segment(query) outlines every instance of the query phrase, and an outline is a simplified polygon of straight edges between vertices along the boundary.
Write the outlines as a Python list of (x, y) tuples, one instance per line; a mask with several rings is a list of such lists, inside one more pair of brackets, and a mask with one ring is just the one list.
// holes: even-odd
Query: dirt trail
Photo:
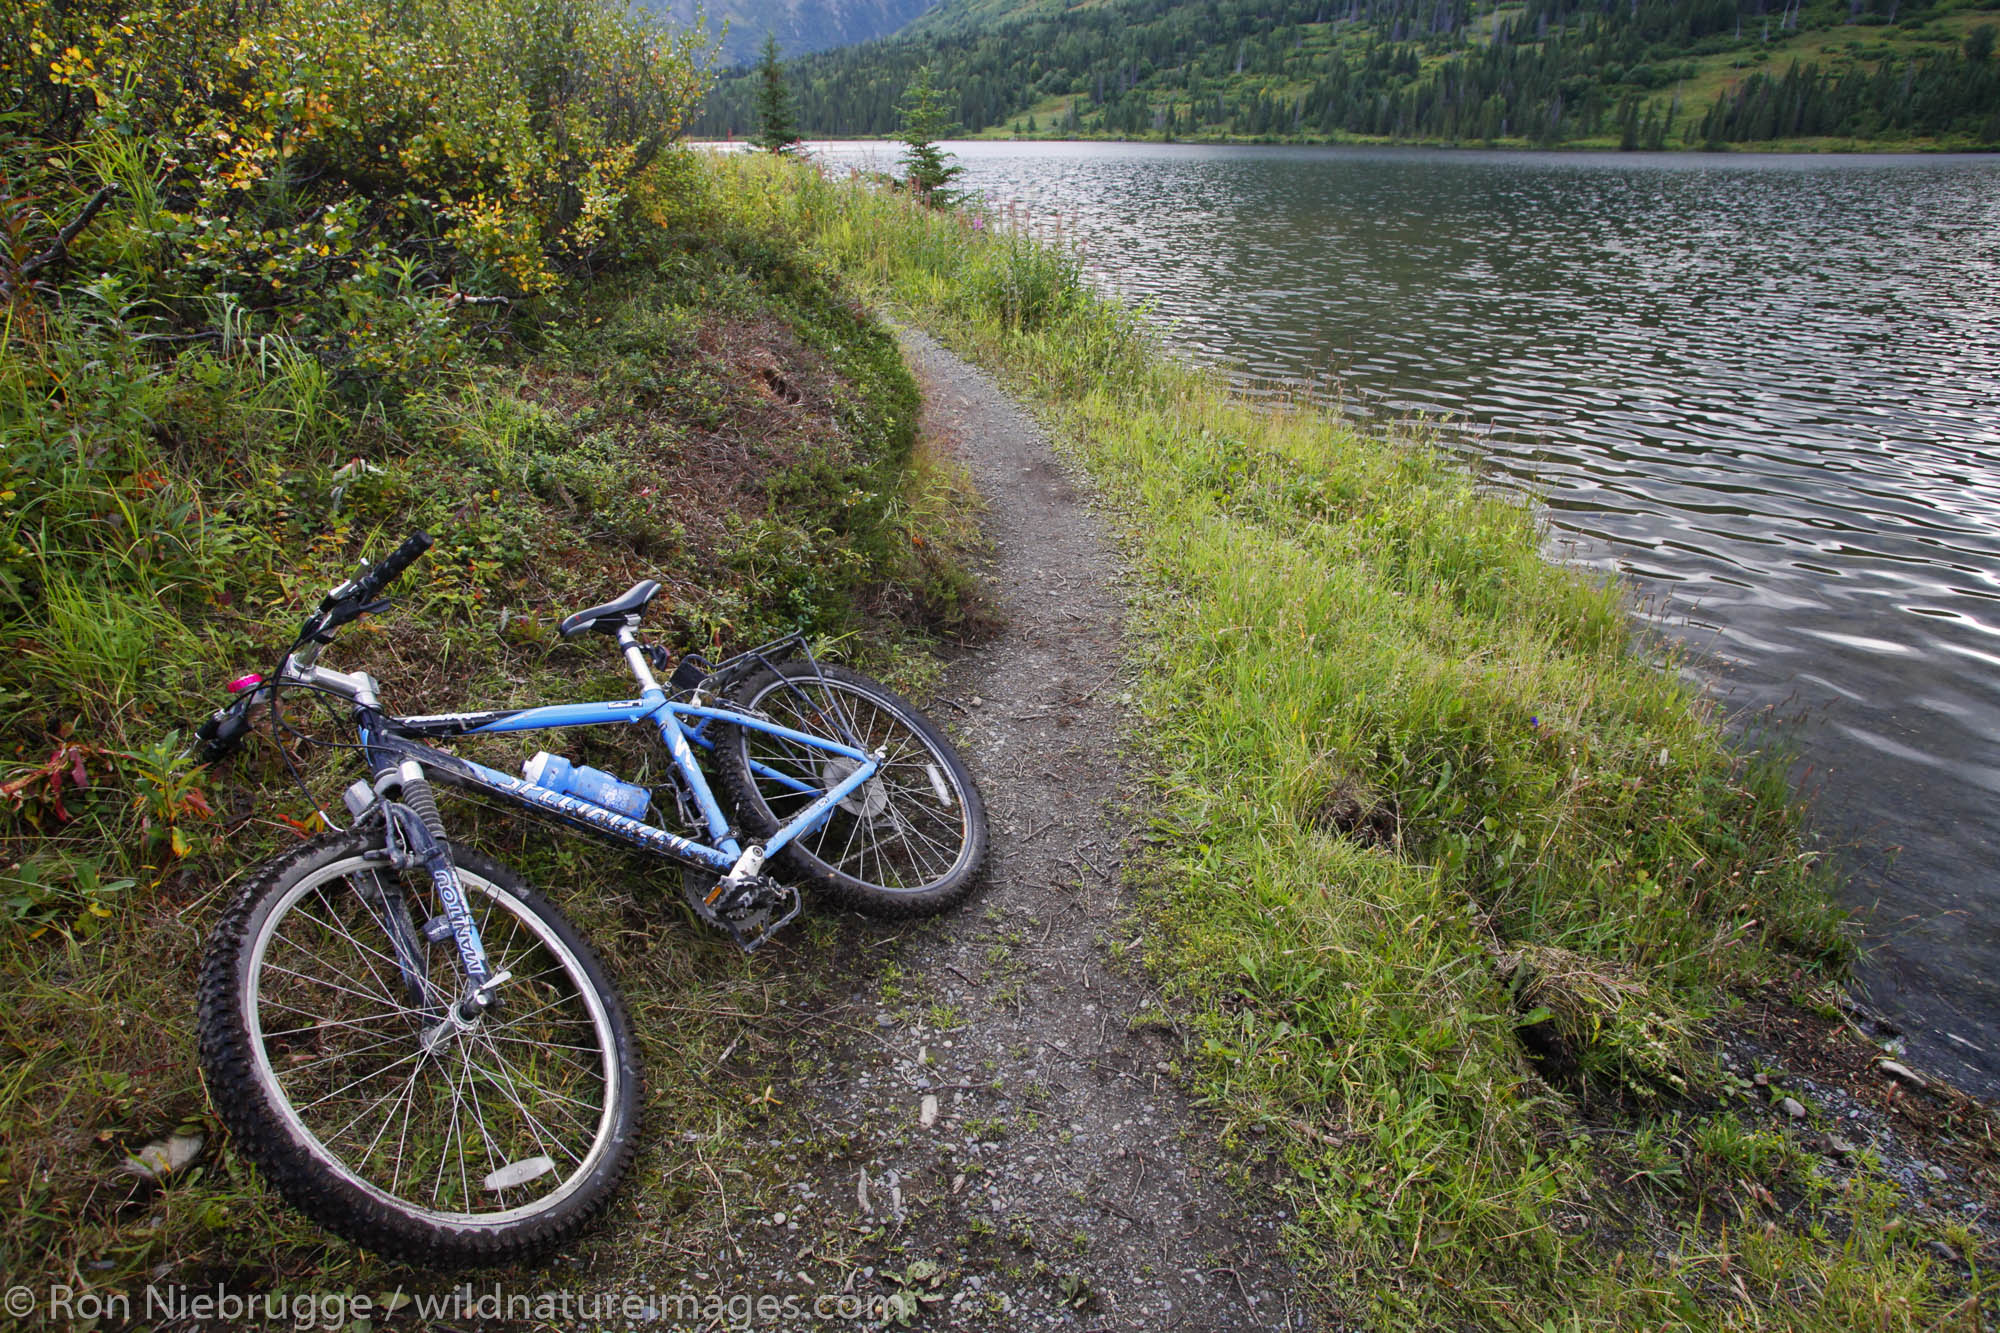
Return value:
[(905, 334), (905, 351), (926, 390), (928, 428), (954, 442), (990, 506), (991, 584), (1008, 621), (1001, 636), (951, 666), (935, 712), (957, 733), (989, 805), (993, 851), (984, 889), (966, 906), (919, 929), (895, 951), (896, 968), (879, 991), (855, 996), (841, 1015), (854, 1038), (806, 1092), (814, 1139), (832, 1150), (799, 1154), (809, 1178), (792, 1186), (795, 1215), (738, 1237), (774, 1275), (839, 1267), (853, 1290), (907, 1290), (923, 1327), (1235, 1330), (1306, 1327), (1307, 1313), (1279, 1253), (1276, 1215), (1247, 1215), (1218, 1179), (1205, 1128), (1166, 1072), (1179, 1047), (1172, 1031), (1131, 1021), (1149, 1007), (1147, 986), (1107, 948), (1128, 912), (1119, 882), (1125, 829), (1111, 809), (1137, 791), (1117, 752), (1124, 726), (1119, 574), (1102, 531), (1040, 430), (980, 373), (919, 334)]

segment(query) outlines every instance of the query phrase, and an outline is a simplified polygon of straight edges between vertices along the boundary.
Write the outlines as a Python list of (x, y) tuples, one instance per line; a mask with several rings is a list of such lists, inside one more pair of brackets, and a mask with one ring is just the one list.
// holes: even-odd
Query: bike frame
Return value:
[[(727, 873), (744, 855), (694, 754), (695, 747), (713, 748), (704, 732), (710, 722), (718, 721), (772, 735), (859, 765), (762, 843), (766, 858), (825, 822), (835, 808), (879, 772), (881, 759), (846, 743), (805, 733), (737, 711), (694, 702), (676, 702), (655, 686), (636, 699), (546, 706), (488, 712), (399, 717), (374, 713), (361, 721), (361, 741), (376, 772), (412, 759), (436, 779), (494, 795), (639, 848), (706, 870)], [(706, 844), (419, 743), (424, 739), (642, 723), (654, 724), (703, 820), (709, 839)], [(753, 772), (802, 793), (816, 788), (753, 761)]]
[[(484, 792), (583, 829), (715, 875), (727, 883), (754, 877), (769, 857), (828, 820), (835, 808), (878, 773), (887, 756), (703, 701), (699, 688), (684, 702), (669, 697), (656, 680), (637, 636), (635, 615), (616, 634), (640, 690), (639, 698), (481, 712), (399, 717), (381, 710), (376, 681), (366, 673), (344, 673), (316, 665), (322, 639), (307, 643), (287, 656), (280, 683), (309, 686), (354, 700), (356, 724), (378, 795), (400, 774), (417, 775)], [(700, 814), (709, 841), (684, 836), (422, 744), (428, 739), (612, 725), (652, 724), (669, 750), (681, 782)], [(714, 748), (705, 731), (715, 721), (762, 732), (851, 762), (856, 766), (761, 844), (745, 849), (737, 841), (695, 757), (695, 747)], [(486, 994), (506, 978), (489, 976), (484, 948), (445, 850), (419, 825), (416, 831), (467, 976), (471, 1004), (483, 1006)], [(752, 772), (805, 794), (820, 789), (752, 761)], [(415, 941), (392, 939), (400, 959)]]

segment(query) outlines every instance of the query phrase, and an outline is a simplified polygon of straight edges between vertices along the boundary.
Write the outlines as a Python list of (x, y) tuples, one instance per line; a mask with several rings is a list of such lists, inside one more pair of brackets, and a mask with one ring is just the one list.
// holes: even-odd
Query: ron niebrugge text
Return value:
[(41, 1292), (23, 1285), (9, 1288), (0, 1307), (15, 1319), (79, 1324), (141, 1320), (175, 1321), (186, 1325), (237, 1328), (269, 1327), (296, 1330), (340, 1330), (361, 1319), (408, 1319), (418, 1325), (451, 1320), (521, 1320), (555, 1327), (624, 1325), (657, 1329), (673, 1321), (734, 1328), (772, 1327), (811, 1322), (881, 1321), (889, 1315), (886, 1296), (851, 1294), (765, 1295), (619, 1290), (588, 1292), (562, 1290), (510, 1291), (496, 1284), (481, 1287), (467, 1283), (441, 1292), (350, 1293), (346, 1292), (242, 1292), (219, 1285), (150, 1284), (137, 1290), (102, 1290), (54, 1285)]

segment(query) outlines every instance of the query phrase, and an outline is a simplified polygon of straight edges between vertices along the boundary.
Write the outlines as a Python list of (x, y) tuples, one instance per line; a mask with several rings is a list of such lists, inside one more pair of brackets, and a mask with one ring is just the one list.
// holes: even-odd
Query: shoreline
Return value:
[[(1264, 137), (1165, 137), (1020, 135), (981, 132), (970, 137), (941, 141), (944, 146), (979, 144), (1119, 144), (1127, 146), (1355, 149), (1381, 149), (1444, 152), (1536, 154), (1559, 156), (1593, 154), (1642, 159), (1666, 157), (1762, 158), (1791, 156), (1833, 159), (1867, 157), (1930, 159), (1961, 157), (1985, 159), (2000, 156), (2000, 146), (1930, 144), (1917, 147), (1897, 146), (1896, 141), (1866, 141), (1835, 147), (1820, 141), (1781, 141), (1670, 148), (1620, 148), (1615, 141), (1595, 143), (1538, 144), (1532, 141), (1484, 142), (1359, 138), (1323, 139)], [(802, 144), (901, 143), (894, 135), (822, 135), (805, 137)], [(688, 147), (752, 149), (747, 139), (686, 138)]]
[[(1716, 1320), (1731, 1306), (1792, 1312), (1804, 1327), (1847, 1328), (1860, 1313), (1841, 1292), (1894, 1290), (1911, 1328), (1982, 1299), (1999, 1194), (1992, 1107), (1903, 1081), (1840, 1015), (1840, 920), (1777, 760), (1721, 745), (1710, 707), (1633, 658), (1623, 597), (1546, 562), (1520, 508), (1477, 496), (1418, 441), (1381, 445), (1295, 404), (1251, 405), (1157, 351), (1117, 308), (1086, 293), (1061, 257), (1016, 237), (975, 237), (950, 218), (772, 163), (716, 160), (793, 220), (827, 261), (1000, 375), (1104, 487), (1140, 583), (1142, 754), (1155, 804), (1139, 885), (1144, 954), (1189, 1057), (1175, 1072), (1214, 1113), (1223, 1146), (1299, 1211), (1292, 1258), (1346, 1312), (1389, 1327), (1477, 1319), (1481, 1310), (1589, 1310), (1602, 1326), (1657, 1327), (1687, 1300)], [(1674, 1258), (1715, 1246), (1701, 1218), (1729, 1218), (1728, 1260), (1755, 1288), (1712, 1289)], [(1931, 1137), (1912, 1117), (1937, 1097)]]

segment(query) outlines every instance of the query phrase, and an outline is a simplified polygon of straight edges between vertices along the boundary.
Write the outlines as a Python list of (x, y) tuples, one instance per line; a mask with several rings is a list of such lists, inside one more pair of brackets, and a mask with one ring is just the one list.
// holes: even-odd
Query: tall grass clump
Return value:
[(1419, 433), (1368, 435), (1305, 399), (1256, 404), (1163, 351), (1132, 312), (1089, 291), (1073, 258), (969, 213), (953, 217), (788, 164), (733, 162), (715, 168), (767, 216), (856, 280), (1013, 378), (1113, 501), (1139, 568), (1147, 839), (1144, 945), (1175, 1018), (1190, 1032), (1190, 1078), (1234, 1145), (1279, 1167), (1276, 1188), (1295, 1205), (1294, 1251), (1344, 1316), (1375, 1327), (1931, 1327), (1966, 1297), (1871, 1200), (1778, 1157), (1761, 1177), (1656, 1171), (1629, 1158), (1629, 1134), (1693, 1164), (1707, 1151), (1685, 1127), (1735, 1125), (1736, 1110), (1716, 1103), (1711, 1031), (1741, 993), (1770, 981), (1838, 977), (1851, 954), (1823, 860), (1786, 785), (1784, 755), (1737, 747), (1655, 638), (1638, 631), (1623, 587), (1544, 560), (1541, 522), (1525, 503), (1488, 493)]
[(1069, 251), (1040, 243), (1018, 232), (1006, 231), (994, 242), (980, 248), (963, 285), (963, 305), (971, 313), (986, 313), (1010, 331), (1021, 332), (1048, 328), (1076, 309), (1085, 291), (1078, 259)]

